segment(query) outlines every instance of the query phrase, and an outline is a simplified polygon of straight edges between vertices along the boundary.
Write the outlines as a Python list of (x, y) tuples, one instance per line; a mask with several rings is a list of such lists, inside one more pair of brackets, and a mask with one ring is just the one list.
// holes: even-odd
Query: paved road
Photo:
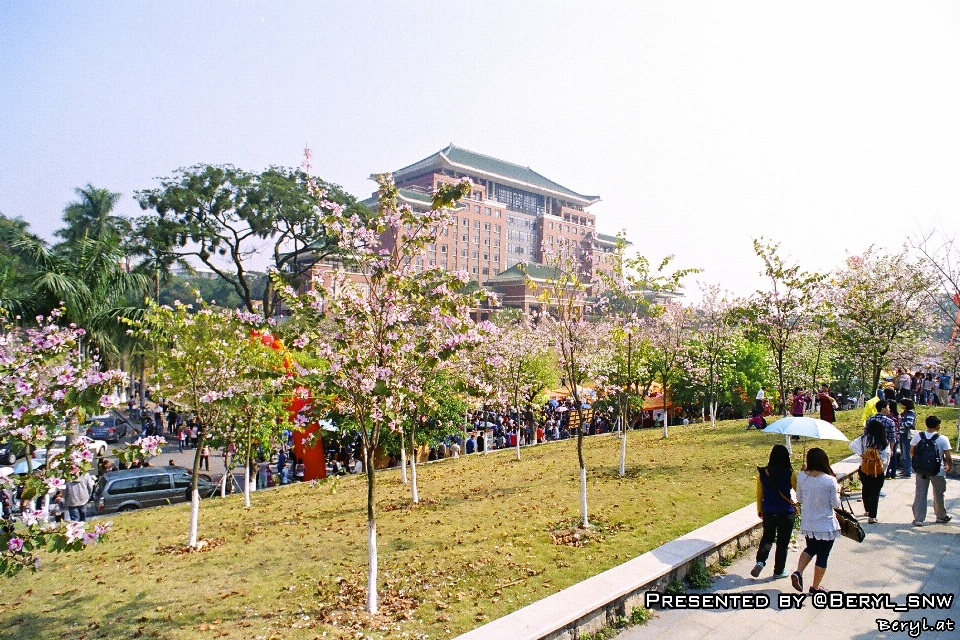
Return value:
[[(888, 638), (920, 638), (924, 640), (960, 640), (960, 507), (960, 481), (948, 480), (946, 505), (954, 520), (948, 524), (933, 524), (932, 502), (928, 510), (928, 526), (916, 528), (911, 525), (914, 479), (886, 481), (878, 513), (880, 524), (864, 526), (868, 533), (862, 545), (843, 538), (837, 542), (831, 555), (823, 585), (827, 590), (866, 594), (888, 594), (894, 603), (904, 604), (909, 594), (953, 594), (953, 603), (948, 609), (933, 609), (898, 612), (890, 610), (820, 609), (813, 607), (807, 595), (801, 608), (779, 610), (778, 594), (795, 594), (789, 579), (773, 580), (772, 575), (772, 553), (768, 566), (757, 580), (748, 574), (755, 563), (754, 554), (748, 554), (734, 562), (707, 593), (762, 593), (770, 596), (771, 606), (758, 610), (679, 610), (657, 611), (654, 618), (644, 625), (626, 630), (617, 636), (617, 640), (791, 640), (795, 638), (814, 640), (868, 640)], [(924, 617), (931, 626), (938, 620), (952, 620), (955, 630), (923, 631), (912, 635), (907, 631), (878, 632), (878, 619), (904, 624), (918, 624)], [(788, 558), (788, 571), (795, 570), (800, 549), (793, 548)], [(812, 566), (806, 570), (805, 580), (808, 585), (812, 577)], [(862, 504), (853, 501), (854, 511), (862, 512)]]

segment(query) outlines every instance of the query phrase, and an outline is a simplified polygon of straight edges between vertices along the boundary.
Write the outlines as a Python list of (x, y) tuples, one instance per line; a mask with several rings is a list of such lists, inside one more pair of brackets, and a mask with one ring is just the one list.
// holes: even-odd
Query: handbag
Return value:
[(854, 540), (861, 544), (865, 538), (866, 534), (859, 521), (854, 515), (848, 499), (846, 504), (850, 507), (850, 511), (845, 510), (841, 502), (841, 509), (834, 509), (838, 521), (840, 526), (841, 536)]

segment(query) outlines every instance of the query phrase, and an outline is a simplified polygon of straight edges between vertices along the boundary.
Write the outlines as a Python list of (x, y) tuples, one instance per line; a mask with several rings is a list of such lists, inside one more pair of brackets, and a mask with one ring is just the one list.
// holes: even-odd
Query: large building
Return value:
[[(597, 234), (595, 215), (586, 209), (600, 200), (599, 196), (582, 195), (547, 178), (531, 169), (452, 145), (392, 174), (402, 199), (416, 209), (429, 207), (433, 191), (445, 183), (454, 183), (467, 176), (475, 184), (472, 193), (461, 202), (462, 207), (455, 212), (456, 227), (448, 231), (430, 251), (425, 259), (429, 265), (464, 271), (480, 284), (520, 263), (543, 263), (551, 252), (570, 252), (587, 265), (605, 262), (596, 259), (615, 246), (615, 238)], [(375, 199), (366, 203), (375, 206)]]
[[(428, 250), (418, 267), (430, 268), (438, 266), (451, 271), (464, 271), (475, 281), (501, 291), (505, 306), (515, 306), (527, 310), (531, 309), (531, 292), (516, 290), (517, 264), (527, 264), (526, 275), (545, 273), (552, 253), (570, 253), (580, 261), (588, 281), (599, 270), (611, 272), (618, 238), (596, 232), (596, 216), (586, 209), (600, 200), (599, 196), (581, 195), (528, 168), (451, 145), (442, 150), (392, 174), (402, 203), (421, 213), (431, 208), (434, 191), (442, 184), (454, 184), (464, 177), (470, 178), (474, 186), (472, 191), (453, 213), (453, 223)], [(327, 281), (335, 262), (323, 261), (313, 267), (309, 281)], [(378, 205), (375, 195), (362, 203), (373, 209)], [(593, 294), (599, 293), (603, 285), (594, 285)]]

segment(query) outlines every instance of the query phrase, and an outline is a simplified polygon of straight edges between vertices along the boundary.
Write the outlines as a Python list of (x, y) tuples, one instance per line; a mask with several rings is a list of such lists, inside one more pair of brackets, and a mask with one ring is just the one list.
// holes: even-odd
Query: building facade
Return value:
[[(393, 177), (403, 200), (415, 208), (429, 206), (432, 194), (441, 184), (458, 182), (463, 177), (469, 177), (475, 187), (454, 214), (456, 224), (442, 235), (425, 259), (429, 265), (464, 271), (477, 283), (486, 284), (490, 279), (520, 263), (546, 263), (553, 252), (570, 252), (587, 265), (592, 264), (597, 246), (596, 218), (587, 208), (601, 199), (597, 196), (583, 195), (556, 183), (528, 168), (451, 145), (413, 164), (395, 171)], [(375, 198), (365, 203), (376, 206)]]

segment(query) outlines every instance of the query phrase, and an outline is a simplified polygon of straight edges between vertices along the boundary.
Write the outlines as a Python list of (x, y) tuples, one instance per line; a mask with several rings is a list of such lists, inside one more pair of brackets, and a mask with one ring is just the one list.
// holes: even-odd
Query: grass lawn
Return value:
[[(512, 450), (418, 466), (421, 505), (411, 507), (408, 486), (400, 485), (398, 469), (378, 474), (378, 520), (382, 613), (373, 620), (360, 613), (364, 600), (366, 555), (365, 478), (357, 476), (254, 493), (251, 510), (243, 510), (241, 496), (203, 501), (199, 536), (212, 542), (208, 551), (188, 555), (177, 551), (187, 538), (189, 504), (113, 516), (114, 530), (106, 543), (77, 554), (44, 558), (41, 571), (0, 580), (0, 628), (5, 638), (232, 638), (452, 637), (623, 562), (753, 501), (755, 466), (765, 464), (771, 446), (783, 437), (743, 430), (745, 420), (717, 424), (672, 427), (666, 441), (656, 429), (629, 433), (627, 477), (617, 477), (619, 442), (612, 436), (586, 438), (590, 515), (597, 529), (581, 547), (562, 532), (579, 518), (579, 488), (575, 439), (523, 449), (519, 463)], [(838, 425), (848, 436), (860, 433), (860, 411), (841, 412)], [(956, 410), (936, 409), (945, 422), (944, 432), (955, 443)], [(846, 443), (823, 442), (832, 461), (849, 454)]]

